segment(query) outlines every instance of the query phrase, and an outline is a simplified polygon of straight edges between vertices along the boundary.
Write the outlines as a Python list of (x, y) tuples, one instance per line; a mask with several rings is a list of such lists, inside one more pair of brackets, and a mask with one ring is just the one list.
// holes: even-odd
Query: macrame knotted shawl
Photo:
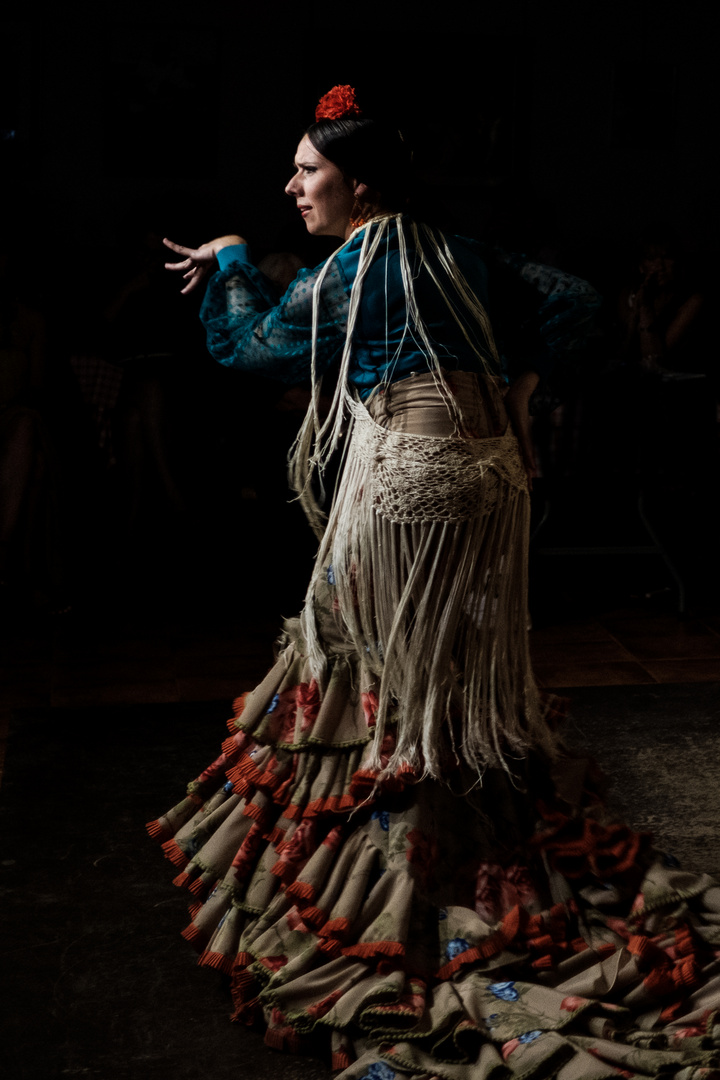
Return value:
[[(366, 235), (351, 298), (348, 333), (335, 400), (328, 419), (320, 426), (317, 411), (318, 388), (295, 447), (290, 470), (308, 516), (320, 534), (322, 519), (310, 489), (309, 476), (345, 440), (343, 471), (324, 530), (302, 617), (303, 631), (315, 676), (322, 687), (327, 657), (314, 604), (330, 566), (347, 640), (378, 695), (374, 766), (379, 767), (384, 738), (391, 724), (395, 739), (388, 770), (409, 766), (418, 774), (444, 779), (454, 758), (480, 772), (489, 766), (509, 767), (509, 759), (551, 741), (530, 663), (527, 635), (527, 551), (529, 500), (525, 473), (513, 431), (495, 439), (463, 436), (463, 397), (452, 394), (414, 302), (413, 279), (401, 239), (401, 250), (409, 271), (403, 274), (409, 325), (427, 347), (428, 373), (402, 382), (430, 388), (447, 407), (453, 434), (445, 438), (409, 433), (381, 427), (362, 403), (350, 395), (347, 384), (352, 331), (356, 321), (363, 279), (386, 227), (381, 225), (372, 236)], [(434, 254), (441, 252), (447, 271), (445, 283), (436, 282), (454, 315), (460, 298), (486, 340), (486, 350), (494, 354), (491, 331), (482, 307), (453, 266), (449, 250), (431, 236)]]
[(389, 431), (378, 425), (362, 404), (354, 402), (352, 434), (342, 479), (318, 557), (303, 616), (305, 638), (320, 681), (326, 658), (313, 612), (313, 598), (328, 566), (332, 566), (339, 608), (348, 635), (364, 669), (372, 675), (379, 702), (375, 740), (377, 765), (388, 723), (394, 725), (395, 749), (387, 769), (410, 765), (419, 775), (447, 776), (448, 753), (480, 770), (492, 765), (506, 766), (508, 757), (523, 755), (531, 746), (548, 742), (548, 732), (531, 670), (527, 636), (527, 544), (529, 508), (526, 479), (514, 434), (488, 439), (440, 438)]

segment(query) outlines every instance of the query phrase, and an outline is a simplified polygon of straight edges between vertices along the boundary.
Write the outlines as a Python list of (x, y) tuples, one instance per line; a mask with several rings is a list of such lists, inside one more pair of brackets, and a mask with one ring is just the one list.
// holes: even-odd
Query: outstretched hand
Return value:
[(504, 403), (514, 431), (518, 441), (528, 479), (528, 487), (531, 491), (533, 478), (537, 476), (537, 467), (532, 437), (529, 407), (530, 399), (539, 382), (539, 376), (536, 372), (528, 371), (523, 374), (513, 382), (504, 397)]
[(232, 245), (247, 243), (240, 236), (232, 234), (218, 238), (195, 249), (183, 246), (164, 238), (162, 243), (172, 251), (184, 257), (181, 261), (164, 263), (167, 270), (183, 272), (183, 278), (188, 282), (181, 290), (181, 294), (187, 294), (194, 290), (210, 273), (214, 272), (217, 262), (217, 253), (221, 248)]

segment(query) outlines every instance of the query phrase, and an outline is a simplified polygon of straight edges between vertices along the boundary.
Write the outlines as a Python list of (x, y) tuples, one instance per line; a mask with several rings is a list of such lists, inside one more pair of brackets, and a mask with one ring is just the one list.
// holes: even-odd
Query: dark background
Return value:
[[(315, 545), (296, 507), (287, 505), (283, 465), (299, 416), (277, 408), (281, 391), (219, 367), (206, 354), (195, 301), (178, 297), (176, 282), (160, 268), (159, 236), (192, 244), (232, 230), (247, 236), (256, 255), (298, 245), (309, 263), (325, 255), (324, 245), (309, 245), (284, 189), (296, 144), (322, 92), (346, 82), (393, 114), (408, 133), (443, 220), (456, 231), (502, 242), (590, 279), (606, 298), (606, 358), (615, 361), (615, 298), (632, 275), (638, 233), (657, 220), (676, 229), (707, 300), (706, 356), (715, 357), (717, 46), (712, 5), (662, 0), (464, 3), (247, 4), (239, 0), (126, 0), (122, 4), (68, 3), (0, 22), (0, 233), (5, 261), (0, 293), (1, 350), (8, 344), (6, 313), (20, 303), (45, 333), (44, 373), (18, 402), (33, 426), (33, 477), (0, 585), (1, 677), (17, 669), (17, 709), (4, 785), (8, 842), (3, 861), (4, 930), (11, 947), (4, 1052), (16, 1076), (153, 1077), (325, 1075), (322, 1066), (269, 1055), (226, 1023), (226, 989), (193, 973), (194, 958), (175, 939), (185, 911), (151, 845), (143, 845), (141, 823), (178, 797), (179, 786), (213, 750), (228, 703), (204, 704), (252, 686), (267, 666), (279, 617), (296, 615)], [(671, 839), (691, 862), (712, 845), (714, 807), (697, 812), (714, 781), (716, 692), (655, 685), (662, 659), (642, 670), (614, 640), (576, 634), (550, 640), (549, 686), (559, 654), (592, 654), (594, 679), (604, 662), (653, 685), (576, 692), (588, 739), (648, 827)], [(677, 630), (675, 585), (659, 558), (540, 560), (531, 563), (533, 624), (562, 622), (569, 612), (660, 603), (670, 612), (670, 647), (642, 655), (686, 657), (672, 671), (714, 666), (716, 631)], [(553, 492), (548, 475), (534, 485), (535, 520), (550, 503), (548, 544), (648, 544), (637, 510), (638, 462), (616, 445), (613, 415), (600, 412), (592, 476), (583, 462), (565, 461)], [(717, 609), (717, 425), (709, 425), (701, 456), (679, 455), (671, 404), (666, 442), (675, 471), (656, 469), (647, 493), (653, 521), (687, 581), (690, 608)], [(103, 419), (82, 392), (73, 359), (122, 374), (116, 402)], [(114, 319), (107, 314), (128, 283), (148, 275)], [(604, 392), (599, 374), (589, 396)], [(544, 421), (546, 448), (555, 430)]]
[[(522, 197), (515, 213), (527, 216), (531, 204), (537, 226), (558, 234), (593, 257), (617, 250), (643, 221), (660, 217), (672, 222), (694, 246), (716, 245), (714, 134), (717, 103), (714, 22), (706, 4), (663, 2), (596, 3), (566, 2), (443, 3), (422, 16), (416, 4), (319, 5), (226, 3), (214, 0), (198, 5), (154, 1), (116, 6), (68, 4), (47, 15), (3, 22), (3, 79), (4, 177), (16, 182), (30, 233), (54, 258), (77, 254), (87, 273), (101, 268), (83, 261), (90, 255), (122, 246), (127, 212), (135, 199), (158, 196), (208, 225), (225, 212), (255, 240), (268, 241), (289, 209), (282, 194), (297, 138), (311, 118), (318, 96), (336, 82), (350, 82), (393, 111), (459, 203), (467, 201), (468, 223), (475, 223), (480, 192), (511, 185)], [(499, 147), (489, 164), (482, 134), (499, 121)], [(42, 262), (59, 278), (63, 268), (46, 257)]]
[[(219, 370), (205, 354), (192, 300), (182, 300), (156, 275), (146, 311), (109, 329), (102, 312), (148, 257), (148, 238), (169, 235), (190, 244), (233, 230), (248, 237), (256, 254), (295, 246), (311, 264), (325, 255), (324, 247), (307, 245), (291, 201), (283, 194), (296, 144), (320, 95), (337, 82), (350, 83), (407, 131), (443, 222), (459, 232), (504, 243), (586, 277), (602, 291), (612, 312), (618, 290), (628, 278), (639, 231), (655, 221), (674, 227), (708, 294), (712, 293), (718, 233), (716, 178), (716, 44), (710, 7), (696, 2), (559, 2), (443, 3), (422, 12), (416, 3), (334, 5), (132, 2), (120, 5), (73, 4), (2, 22), (2, 224), (17, 293), (47, 321), (48, 372), (40, 406), (53, 442), (60, 485), (61, 581), (41, 590), (55, 602), (93, 603), (99, 592), (120, 602), (130, 589), (145, 602), (177, 593), (177, 567), (182, 567), (184, 597), (227, 594), (227, 588), (257, 583), (257, 559), (292, 560), (287, 541), (309, 559), (298, 518), (286, 516), (282, 480), (264, 502), (271, 476), (279, 477), (294, 420), (276, 416), (277, 391)], [(73, 356), (99, 354), (117, 364), (138, 351), (138, 334), (165, 336), (161, 345), (179, 358), (124, 378), (124, 413), (162, 431), (173, 483), (158, 482), (153, 454), (132, 465), (138, 443), (129, 420), (113, 451), (101, 447), (69, 362)]]

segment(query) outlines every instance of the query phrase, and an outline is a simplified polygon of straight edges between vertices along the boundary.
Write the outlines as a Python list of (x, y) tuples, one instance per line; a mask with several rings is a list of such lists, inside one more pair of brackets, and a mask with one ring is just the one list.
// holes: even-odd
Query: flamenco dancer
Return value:
[[(533, 468), (527, 421), (527, 397), (576, 346), (596, 299), (586, 284), (545, 268), (505, 260), (537, 292), (537, 340), (514, 364), (519, 374), (508, 391), (486, 310), (489, 273), (478, 246), (427, 227), (409, 213), (410, 158), (399, 133), (363, 115), (350, 86), (326, 94), (298, 150), (288, 188), (311, 233), (338, 237), (342, 245), (321, 267), (300, 273), (282, 297), (255, 267), (242, 237), (224, 236), (194, 250), (169, 242), (189, 291), (211, 274), (202, 311), (211, 352), (220, 361), (297, 383), (310, 378), (313, 400), (293, 453), (290, 472), (321, 542), (302, 615), (286, 623), (276, 664), (257, 689), (237, 701), (220, 757), (190, 784), (184, 801), (149, 826), (191, 893), (191, 922), (183, 935), (199, 948), (201, 964), (230, 974), (236, 1021), (265, 1024), (268, 1045), (292, 1051), (324, 1041), (342, 1080), (483, 1080), (491, 1078), (719, 1077), (720, 889), (709, 879), (666, 866), (644, 838), (613, 818), (596, 797), (582, 763), (565, 753), (557, 727), (558, 703), (536, 689), (528, 658), (526, 592), (528, 474)], [(343, 469), (325, 520), (314, 496), (329, 458), (338, 451)], [(332, 408), (322, 421), (318, 407), (322, 374), (332, 363), (340, 370)]]

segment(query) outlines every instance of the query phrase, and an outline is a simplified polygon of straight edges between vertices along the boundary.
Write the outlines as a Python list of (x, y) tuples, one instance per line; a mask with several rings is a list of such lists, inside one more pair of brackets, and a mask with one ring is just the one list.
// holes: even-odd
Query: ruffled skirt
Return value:
[[(718, 1061), (720, 982), (720, 889), (710, 878), (684, 872), (653, 852), (647, 839), (613, 818), (600, 801), (592, 768), (562, 751), (555, 739), (478, 773), (452, 739), (453, 716), (440, 734), (443, 780), (432, 779), (397, 753), (398, 729), (391, 711), (377, 740), (380, 678), (370, 659), (349, 640), (333, 567), (315, 575), (311, 606), (325, 657), (320, 679), (300, 619), (287, 622), (274, 668), (253, 692), (236, 701), (221, 755), (189, 786), (186, 799), (148, 827), (179, 872), (174, 882), (190, 890), (190, 922), (183, 935), (200, 951), (199, 963), (230, 975), (235, 1020), (264, 1024), (269, 1046), (294, 1051), (323, 1044), (344, 1080), (391, 1080), (409, 1075), (420, 1080), (482, 1080), (509, 1076), (587, 1080), (614, 1076), (695, 1078), (720, 1076)], [(562, 702), (540, 695), (545, 726), (554, 731)], [(526, 701), (525, 682), (516, 691)]]

